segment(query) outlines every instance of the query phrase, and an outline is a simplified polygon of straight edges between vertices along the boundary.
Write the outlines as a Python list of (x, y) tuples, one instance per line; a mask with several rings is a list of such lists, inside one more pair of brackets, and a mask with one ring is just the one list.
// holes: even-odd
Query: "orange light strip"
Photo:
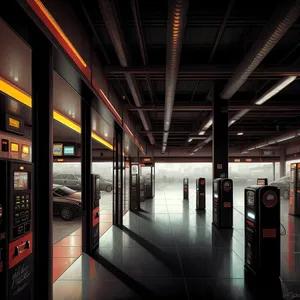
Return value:
[(120, 124), (122, 123), (122, 119), (121, 117), (115, 108), (106, 96), (102, 90), (94, 80), (92, 80), (92, 84), (98, 94), (103, 101), (111, 112), (112, 112), (116, 119)]
[(133, 137), (133, 134), (127, 125), (125, 123), (125, 128), (128, 133)]
[(27, 2), (53, 35), (60, 44), (70, 56), (76, 64), (90, 80), (90, 70), (87, 65), (74, 46), (63, 31), (56, 21), (44, 5), (40, 0), (26, 0)]

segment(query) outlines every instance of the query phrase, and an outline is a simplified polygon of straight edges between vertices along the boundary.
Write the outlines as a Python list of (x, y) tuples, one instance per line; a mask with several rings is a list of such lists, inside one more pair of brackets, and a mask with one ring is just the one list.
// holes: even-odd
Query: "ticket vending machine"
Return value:
[(137, 163), (131, 163), (130, 178), (130, 210), (132, 211), (136, 211), (140, 209), (140, 196), (139, 169), (139, 164)]
[(280, 193), (278, 188), (274, 186), (260, 186), (256, 185), (245, 188), (245, 193), (245, 271), (260, 280), (265, 289), (268, 283), (276, 282), (279, 281), (280, 271)]
[(90, 231), (92, 236), (91, 237), (90, 242), (91, 240), (91, 246), (90, 248), (92, 252), (95, 249), (99, 246), (99, 237), (100, 239), (99, 230), (99, 221), (100, 215), (99, 208), (99, 204), (101, 196), (100, 187), (100, 175), (96, 174), (92, 174), (92, 202), (92, 206), (91, 231)]
[(189, 178), (183, 178), (183, 198), (184, 200), (188, 200), (189, 198)]
[(266, 178), (258, 178), (257, 181), (257, 185), (268, 185), (268, 179)]
[(196, 209), (199, 210), (205, 210), (206, 202), (206, 189), (205, 178), (200, 178), (196, 179)]
[(289, 214), (296, 216), (300, 216), (300, 163), (292, 163), (290, 167), (290, 197)]
[(33, 256), (32, 251), (33, 247), (32, 224), (32, 207), (33, 199), (32, 195), (33, 173), (33, 165), (28, 162), (6, 159), (0, 159), (0, 188), (1, 192), (0, 205), (0, 268), (1, 298), (11, 300), (28, 299), (32, 299), (33, 271)]
[(213, 224), (220, 228), (232, 228), (233, 222), (233, 183), (231, 179), (225, 178), (218, 178), (213, 181)]

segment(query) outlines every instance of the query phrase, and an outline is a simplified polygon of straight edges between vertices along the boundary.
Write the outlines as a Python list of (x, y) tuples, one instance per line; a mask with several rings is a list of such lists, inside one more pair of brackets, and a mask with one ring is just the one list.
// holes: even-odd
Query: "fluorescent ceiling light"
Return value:
[(270, 145), (277, 143), (276, 142), (276, 140), (269, 140), (268, 143)]
[(236, 134), (240, 136), (243, 135), (243, 132), (239, 132), (239, 133)]
[(254, 148), (258, 149), (269, 145), (267, 143), (265, 144), (258, 145)]
[(207, 129), (212, 125), (213, 121), (212, 119), (208, 120), (207, 122), (203, 127), (203, 129)]
[(191, 153), (190, 154), (190, 155), (194, 155), (196, 153), (193, 152)]
[(233, 120), (229, 121), (228, 127), (229, 126), (230, 126), (236, 122), (236, 120)]
[(278, 143), (291, 139), (295, 138), (295, 135), (291, 135), (291, 136), (284, 137), (276, 139), (276, 140)]
[(240, 153), (242, 154), (246, 154), (250, 152), (248, 150), (244, 150)]
[(192, 138), (190, 138), (189, 137), (188, 142), (190, 142), (194, 139)]
[(253, 148), (249, 148), (248, 151), (256, 150), (255, 149), (255, 147), (251, 147)]
[(285, 77), (278, 82), (261, 96), (255, 102), (256, 105), (260, 105), (262, 104), (275, 95), (283, 89), (297, 78), (297, 76), (289, 76)]
[(200, 135), (204, 135), (205, 134), (205, 130), (204, 132), (203, 130), (198, 133)]

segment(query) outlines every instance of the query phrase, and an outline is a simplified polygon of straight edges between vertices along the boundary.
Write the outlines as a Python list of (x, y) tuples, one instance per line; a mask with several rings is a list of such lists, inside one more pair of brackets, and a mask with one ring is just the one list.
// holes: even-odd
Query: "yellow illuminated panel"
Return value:
[(110, 143), (103, 139), (95, 133), (93, 131), (91, 135), (92, 137), (92, 138), (104, 145), (110, 149), (113, 150), (113, 146)]
[(22, 153), (25, 154), (29, 154), (29, 146), (27, 145), (22, 145)]
[(58, 162), (63, 162), (65, 160), (61, 159), (57, 159)]
[(4, 93), (18, 101), (30, 107), (32, 106), (32, 101), (30, 96), (13, 85), (7, 81), (0, 77), (0, 91)]
[(11, 151), (14, 152), (19, 152), (19, 144), (13, 143), (11, 143), (10, 146)]
[(20, 170), (24, 170), (24, 166), (20, 166)]
[(149, 158), (144, 158), (143, 161), (146, 162), (151, 162), (151, 159)]
[(67, 118), (61, 114), (54, 110), (53, 113), (53, 118), (57, 121), (61, 123), (70, 128), (79, 133), (81, 133), (81, 129), (80, 125), (79, 125), (73, 121)]
[(65, 42), (70, 48), (73, 52), (74, 54), (84, 67), (88, 66), (87, 65), (75, 48), (63, 31), (52, 16), (40, 0), (34, 0), (34, 1), (47, 18), (52, 25), (54, 27)]
[(9, 118), (9, 126), (14, 127), (19, 129), (20, 127), (20, 122), (17, 120), (10, 117)]

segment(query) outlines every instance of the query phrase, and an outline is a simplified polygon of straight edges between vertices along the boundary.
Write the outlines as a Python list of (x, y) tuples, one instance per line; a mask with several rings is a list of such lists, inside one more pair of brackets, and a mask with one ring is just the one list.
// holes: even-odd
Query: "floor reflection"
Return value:
[[(196, 211), (195, 191), (191, 189), (189, 201), (182, 201), (182, 188), (174, 185), (169, 185), (157, 190), (155, 199), (146, 201), (141, 204), (142, 211), (136, 213), (128, 212), (124, 217), (124, 228), (111, 227), (102, 236), (100, 240), (100, 247), (91, 258), (84, 254), (62, 275), (54, 285), (54, 299), (208, 299), (272, 299), (261, 294), (255, 296), (250, 292), (251, 288), (245, 283), (244, 260), (244, 207), (243, 200), (238, 196), (234, 200), (234, 228), (230, 230), (219, 230), (212, 226), (212, 210), (211, 193), (207, 189), (206, 211)], [(285, 299), (295, 299), (300, 293), (300, 227), (299, 218), (288, 215), (288, 202), (281, 202), (281, 221), (286, 230), (286, 234), (281, 239), (281, 275), (282, 281), (280, 285)]]

